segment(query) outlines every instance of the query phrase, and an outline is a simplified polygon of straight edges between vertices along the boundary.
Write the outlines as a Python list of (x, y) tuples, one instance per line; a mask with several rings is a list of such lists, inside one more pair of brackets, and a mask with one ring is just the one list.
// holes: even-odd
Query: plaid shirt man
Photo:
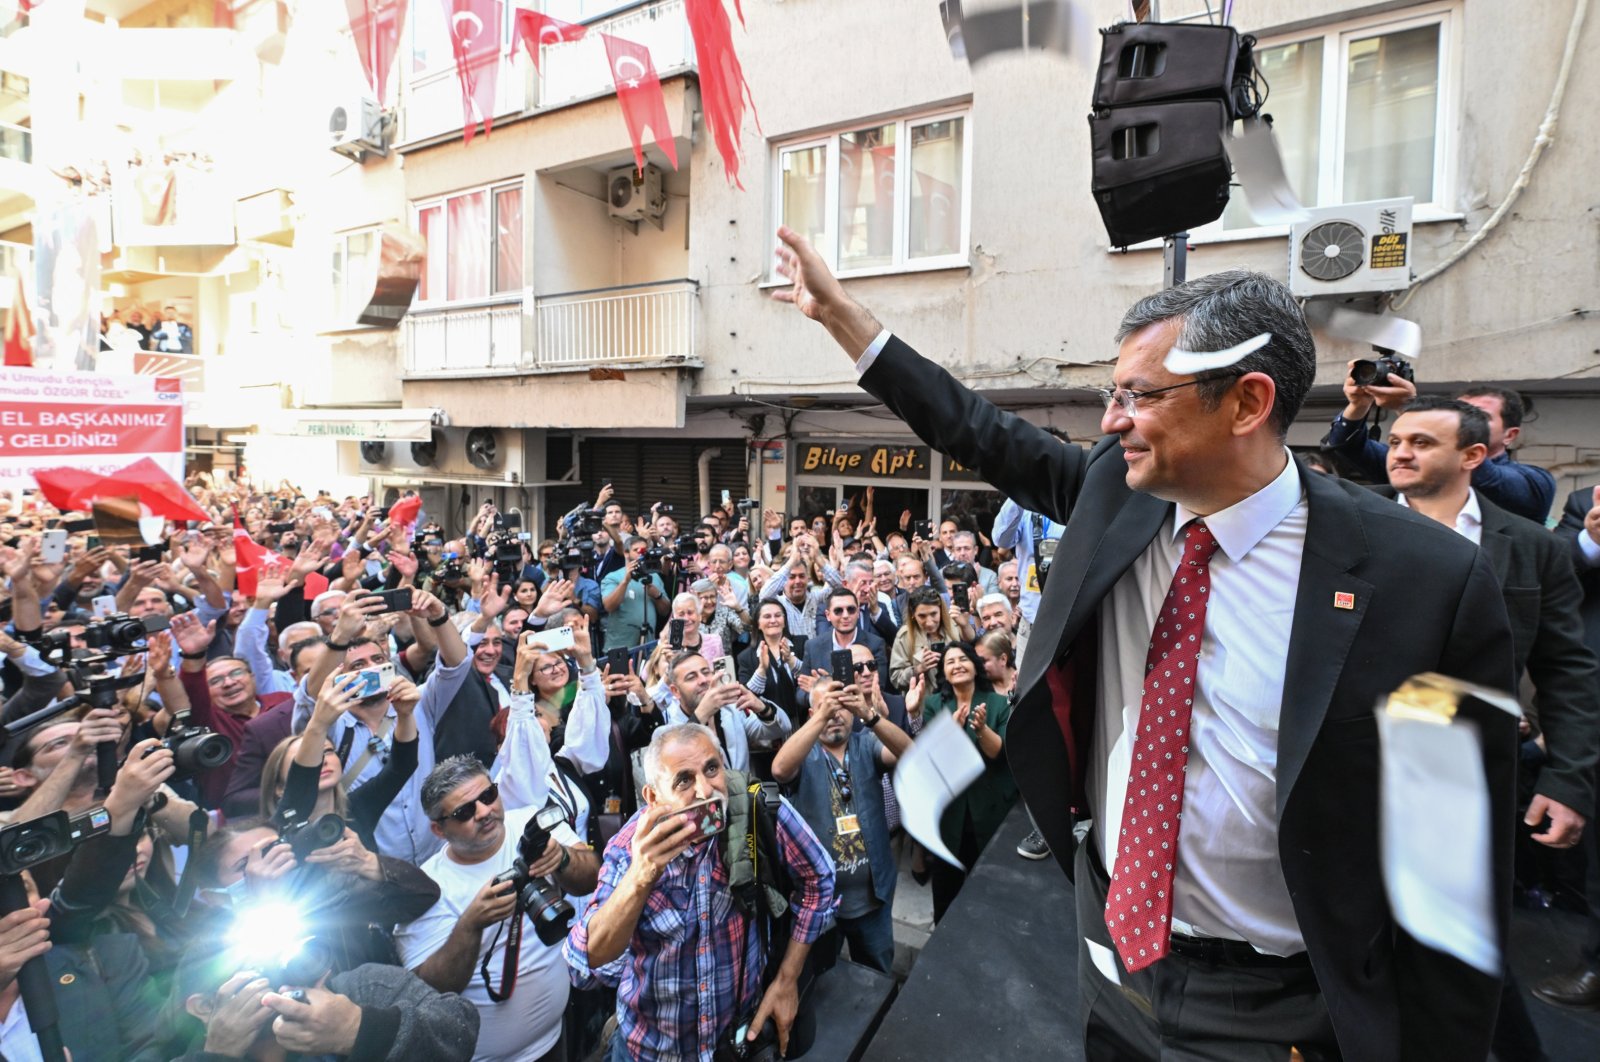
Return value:
[[(766, 955), (759, 936), (734, 905), (716, 841), (703, 842), (675, 859), (652, 889), (626, 951), (612, 962), (592, 971), (588, 957), (590, 919), (615, 891), (632, 862), (632, 841), (639, 818), (637, 813), (607, 845), (596, 894), (563, 946), (572, 984), (581, 989), (608, 986), (618, 989), (618, 1035), (624, 1038), (629, 1057), (644, 1062), (710, 1062), (723, 1030), (759, 1003)], [(815, 941), (831, 922), (835, 902), (832, 860), (802, 818), (784, 801), (776, 818), (779, 849), (797, 891), (790, 898), (794, 916), (792, 939), (806, 943)], [(741, 957), (743, 994), (739, 996)]]

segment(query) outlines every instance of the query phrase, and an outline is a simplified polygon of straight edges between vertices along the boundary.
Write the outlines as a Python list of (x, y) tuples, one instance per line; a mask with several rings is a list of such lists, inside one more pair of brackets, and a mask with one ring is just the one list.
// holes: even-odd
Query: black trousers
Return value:
[[(1173, 954), (1137, 972), (1129, 972), (1118, 958), (1103, 920), (1109, 878), (1098, 856), (1093, 831), (1076, 851), (1075, 890), (1079, 933), (1079, 977), (1086, 1058), (1093, 1062), (1200, 1062), (1286, 1061), (1293, 1046), (1310, 1062), (1329, 1062), (1340, 1059), (1328, 1013), (1309, 961), (1286, 960), (1272, 965), (1221, 965)], [(1114, 982), (1102, 968), (1115, 972)]]

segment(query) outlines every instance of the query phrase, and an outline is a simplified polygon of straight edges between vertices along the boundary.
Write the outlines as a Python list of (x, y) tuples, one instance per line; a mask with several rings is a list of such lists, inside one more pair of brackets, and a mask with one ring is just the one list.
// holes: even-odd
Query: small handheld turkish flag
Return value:
[(442, 0), (451, 35), (452, 48), (463, 100), (465, 142), (469, 145), (481, 121), (485, 135), (491, 131), (500, 55), (500, 31), (503, 10), (501, 0)]
[(648, 49), (631, 41), (602, 33), (620, 105), (632, 139), (637, 169), (644, 169), (643, 140), (644, 130), (649, 129), (656, 145), (667, 156), (674, 170), (678, 168), (676, 147), (669, 121), (663, 92)]
[(540, 67), (541, 51), (544, 46), (579, 40), (585, 36), (587, 29), (584, 25), (566, 22), (532, 10), (517, 8), (515, 15), (514, 29), (517, 37), (526, 49), (536, 69), (542, 74)]

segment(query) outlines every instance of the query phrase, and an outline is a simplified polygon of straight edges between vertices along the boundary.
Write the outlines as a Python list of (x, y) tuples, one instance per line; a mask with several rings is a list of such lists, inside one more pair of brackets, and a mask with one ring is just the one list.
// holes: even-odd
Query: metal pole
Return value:
[(1164, 238), (1164, 287), (1171, 288), (1183, 283), (1186, 279), (1188, 232), (1182, 232)]

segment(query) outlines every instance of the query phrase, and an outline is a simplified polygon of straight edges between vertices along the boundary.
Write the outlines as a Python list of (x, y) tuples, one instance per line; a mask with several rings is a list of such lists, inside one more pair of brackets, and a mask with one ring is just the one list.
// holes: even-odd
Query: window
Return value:
[(417, 301), (422, 305), (479, 301), (520, 292), (524, 286), (524, 231), (521, 184), (513, 184), (473, 189), (414, 205), (416, 227), (427, 243)]
[(776, 220), (808, 236), (842, 276), (967, 265), (970, 157), (969, 114), (958, 112), (904, 118), (844, 129), (776, 147)]
[[(1451, 213), (1451, 133), (1454, 125), (1453, 52), (1458, 13), (1454, 4), (1437, 4), (1400, 15), (1332, 26), (1316, 36), (1265, 37), (1256, 50), (1256, 60), (1271, 89), (1265, 110), (1274, 117), (1274, 131), (1291, 185), (1301, 202), (1310, 205), (1326, 205), (1412, 195), (1419, 215)], [(1221, 221), (1197, 230), (1198, 236), (1256, 230), (1244, 192), (1236, 187)]]
[(379, 254), (379, 236), (376, 229), (369, 228), (335, 235), (332, 256), (332, 311), (336, 321), (342, 324), (353, 323), (370, 302), (375, 289)]
[[(448, 72), (454, 75), (455, 61), (449, 24), (444, 7), (438, 0), (412, 0), (409, 11), (407, 31), (410, 37), (411, 51), (409, 79), (412, 83)], [(511, 28), (515, 10), (512, 4), (503, 4), (501, 25), (497, 31), (503, 55), (511, 41)]]

